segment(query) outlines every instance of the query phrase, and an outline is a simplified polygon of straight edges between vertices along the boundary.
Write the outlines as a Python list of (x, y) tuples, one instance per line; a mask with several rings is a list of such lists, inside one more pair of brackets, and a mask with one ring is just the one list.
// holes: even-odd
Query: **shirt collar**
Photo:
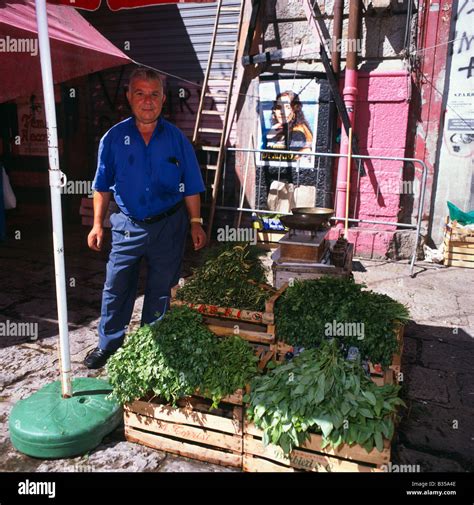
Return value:
[[(157, 133), (162, 133), (164, 130), (164, 122), (162, 116), (160, 115), (157, 120), (157, 123), (153, 132), (151, 138), (155, 137)], [(130, 123), (131, 125), (135, 130), (138, 135), (141, 136), (136, 124), (135, 118), (133, 115), (130, 119)]]

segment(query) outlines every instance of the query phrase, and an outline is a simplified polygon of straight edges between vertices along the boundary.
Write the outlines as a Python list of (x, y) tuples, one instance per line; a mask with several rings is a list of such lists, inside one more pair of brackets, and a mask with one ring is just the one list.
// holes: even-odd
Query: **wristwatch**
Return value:
[(190, 221), (190, 223), (198, 223), (202, 225), (203, 223), (203, 219), (201, 218), (191, 218)]

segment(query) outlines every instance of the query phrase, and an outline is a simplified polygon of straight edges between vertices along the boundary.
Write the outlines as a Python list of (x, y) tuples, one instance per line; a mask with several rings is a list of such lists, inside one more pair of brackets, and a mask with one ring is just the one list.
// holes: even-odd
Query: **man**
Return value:
[(120, 212), (111, 215), (112, 233), (112, 248), (109, 258), (103, 293), (98, 347), (87, 356), (84, 363), (89, 368), (100, 368), (123, 343), (126, 327), (129, 323), (135, 300), (138, 281), (140, 259), (145, 258), (147, 265), (147, 281), (141, 323), (146, 324), (153, 322), (169, 301), (171, 287), (176, 284), (179, 278), (186, 237), (190, 226), (194, 249), (198, 250), (205, 245), (206, 237), (200, 216), (200, 194), (205, 188), (193, 148), (182, 132), (160, 116), (166, 98), (159, 74), (146, 68), (138, 68), (131, 74), (127, 96), (134, 116), (112, 127), (101, 139), (98, 154), (98, 166), (94, 181), (94, 225), (88, 237), (88, 246), (99, 252), (103, 244), (103, 221), (113, 192)]

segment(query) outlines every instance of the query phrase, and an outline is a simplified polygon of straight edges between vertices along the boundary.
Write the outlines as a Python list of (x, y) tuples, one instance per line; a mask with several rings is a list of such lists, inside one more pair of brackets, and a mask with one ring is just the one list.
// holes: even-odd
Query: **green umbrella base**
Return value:
[(30, 456), (41, 458), (63, 458), (81, 455), (98, 446), (104, 437), (115, 429), (122, 421), (122, 408), (116, 401), (107, 398), (113, 388), (104, 380), (92, 378), (79, 378), (72, 381), (73, 396), (69, 398), (62, 398), (61, 383), (57, 381), (49, 384), (27, 398), (19, 401), (12, 410), (9, 420), (10, 439), (15, 449)]

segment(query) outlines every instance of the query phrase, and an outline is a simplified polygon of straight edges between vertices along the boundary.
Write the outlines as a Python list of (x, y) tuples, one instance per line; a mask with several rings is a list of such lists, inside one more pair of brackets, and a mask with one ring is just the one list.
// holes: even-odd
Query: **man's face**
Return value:
[(134, 115), (139, 122), (147, 124), (155, 122), (161, 113), (165, 98), (160, 82), (156, 80), (133, 79), (133, 80), (127, 93), (127, 97)]

